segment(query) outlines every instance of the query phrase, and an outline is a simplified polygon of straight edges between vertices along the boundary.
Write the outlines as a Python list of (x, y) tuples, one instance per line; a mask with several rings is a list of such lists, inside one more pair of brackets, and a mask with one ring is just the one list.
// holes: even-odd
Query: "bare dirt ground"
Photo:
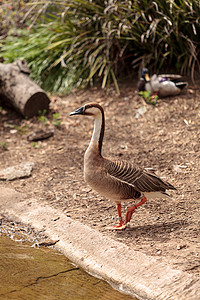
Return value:
[[(185, 93), (180, 96), (159, 100), (156, 106), (149, 105), (137, 94), (136, 84), (121, 85), (121, 95), (117, 96), (113, 88), (108, 95), (105, 91), (94, 88), (64, 97), (51, 96), (51, 110), (46, 119), (37, 117), (27, 120), (23, 119), (16, 113), (5, 108), (0, 111), (0, 169), (18, 164), (18, 163), (30, 161), (35, 163), (31, 177), (12, 181), (0, 181), (0, 186), (7, 186), (27, 194), (31, 197), (36, 197), (41, 201), (48, 200), (50, 206), (62, 209), (67, 216), (80, 221), (129, 246), (133, 249), (157, 257), (160, 261), (164, 260), (175, 267), (189, 272), (200, 273), (200, 150), (200, 85), (190, 85)], [(103, 153), (106, 157), (129, 160), (143, 167), (152, 167), (157, 170), (157, 174), (161, 176), (175, 186), (178, 190), (173, 192), (173, 200), (162, 199), (149, 201), (135, 212), (128, 228), (124, 231), (107, 231), (106, 226), (115, 224), (117, 220), (117, 212), (114, 203), (91, 190), (83, 180), (83, 157), (91, 136), (93, 128), (93, 123), (92, 119), (81, 117), (68, 117), (69, 112), (88, 102), (98, 102), (104, 106), (106, 121), (106, 128), (103, 149)], [(27, 136), (41, 128), (54, 128), (54, 136), (40, 142), (28, 142)], [(57, 126), (53, 125), (53, 115), (56, 111), (60, 113), (61, 125)], [(146, 112), (142, 115), (138, 115), (138, 108), (146, 107)], [(123, 204), (122, 208), (124, 215), (128, 204)]]

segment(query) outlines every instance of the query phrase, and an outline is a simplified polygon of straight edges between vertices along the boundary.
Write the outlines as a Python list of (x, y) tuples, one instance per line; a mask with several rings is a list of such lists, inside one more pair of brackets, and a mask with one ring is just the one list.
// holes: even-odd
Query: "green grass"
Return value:
[(59, 127), (61, 125), (62, 121), (60, 118), (61, 114), (59, 113), (54, 113), (53, 116), (53, 121), (52, 122), (54, 126)]
[(5, 141), (2, 141), (0, 144), (1, 148), (5, 151), (8, 150), (7, 145)]

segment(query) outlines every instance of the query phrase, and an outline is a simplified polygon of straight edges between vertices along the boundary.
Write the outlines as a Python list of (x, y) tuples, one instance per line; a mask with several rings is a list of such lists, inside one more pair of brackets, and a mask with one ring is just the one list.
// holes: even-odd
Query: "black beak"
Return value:
[(84, 114), (85, 110), (85, 106), (83, 106), (74, 111), (69, 114), (69, 116), (76, 115), (80, 115)]

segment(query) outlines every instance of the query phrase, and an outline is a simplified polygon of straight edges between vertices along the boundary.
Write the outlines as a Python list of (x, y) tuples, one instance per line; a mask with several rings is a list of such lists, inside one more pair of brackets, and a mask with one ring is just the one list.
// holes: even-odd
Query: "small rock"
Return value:
[(184, 172), (184, 168), (185, 169), (189, 166), (185, 165), (174, 165), (173, 168), (176, 173), (179, 173)]
[(180, 249), (186, 248), (186, 247), (185, 243), (184, 245), (177, 245), (177, 250), (182, 250)]
[(22, 163), (18, 165), (9, 167), (5, 169), (1, 170), (0, 171), (0, 180), (13, 180), (28, 177), (31, 175), (32, 170), (34, 166), (34, 163), (32, 162), (25, 162), (27, 163)]
[(141, 106), (143, 107), (138, 108), (136, 112), (136, 117), (135, 115), (136, 119), (137, 119), (144, 114), (147, 110), (146, 106)]
[(196, 92), (194, 90), (190, 89), (188, 89), (188, 91), (190, 94), (194, 94)]
[(119, 148), (124, 149), (128, 149), (128, 146), (124, 144), (123, 144), (119, 146), (121, 147)]
[(53, 221), (56, 221), (60, 219), (60, 217), (56, 217), (58, 218), (54, 218)]
[(13, 129), (11, 130), (10, 131), (11, 134), (16, 134), (17, 132), (17, 130), (15, 129)]
[(88, 192), (92, 191), (91, 188), (84, 188), (83, 187), (82, 192), (90, 193)]
[(47, 241), (36, 243), (33, 245), (31, 246), (34, 247), (42, 247), (40, 246), (46, 247), (54, 245), (58, 242), (59, 242), (59, 240), (53, 241), (54, 240), (49, 240)]
[(42, 129), (38, 130), (34, 132), (27, 136), (27, 140), (31, 142), (33, 141), (37, 141), (46, 139), (54, 135), (54, 131), (53, 129), (49, 129), (45, 130)]

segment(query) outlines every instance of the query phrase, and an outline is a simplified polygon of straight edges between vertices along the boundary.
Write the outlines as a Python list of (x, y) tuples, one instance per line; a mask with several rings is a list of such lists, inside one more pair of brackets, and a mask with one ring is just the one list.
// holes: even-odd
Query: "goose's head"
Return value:
[(99, 104), (95, 103), (89, 103), (87, 104), (86, 104), (82, 106), (76, 110), (70, 113), (69, 116), (75, 115), (79, 115), (94, 116), (94, 117), (98, 115), (103, 113), (103, 109)]
[(146, 82), (150, 81), (149, 72), (147, 68), (143, 68), (141, 71), (141, 79), (142, 77), (145, 81)]

